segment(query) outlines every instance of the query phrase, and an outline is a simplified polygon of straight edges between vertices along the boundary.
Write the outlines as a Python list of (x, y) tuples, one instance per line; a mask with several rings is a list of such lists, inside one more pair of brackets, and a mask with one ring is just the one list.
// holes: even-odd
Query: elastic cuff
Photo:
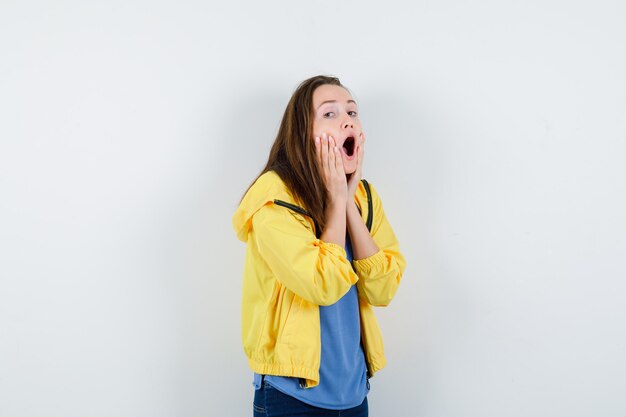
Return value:
[(375, 267), (384, 264), (385, 256), (382, 249), (376, 253), (366, 258), (358, 260), (353, 260), (353, 264), (356, 270), (360, 270), (367, 273), (371, 271)]
[(338, 255), (342, 255), (344, 258), (348, 258), (344, 247), (332, 242), (328, 242), (322, 241), (320, 239), (321, 246), (323, 247), (330, 252), (334, 253)]

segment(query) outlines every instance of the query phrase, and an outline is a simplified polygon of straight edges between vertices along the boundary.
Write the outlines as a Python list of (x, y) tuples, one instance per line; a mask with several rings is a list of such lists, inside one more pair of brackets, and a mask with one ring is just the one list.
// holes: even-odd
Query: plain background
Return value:
[(298, 82), (318, 73), (337, 75), (356, 94), (366, 135), (365, 176), (377, 187), (409, 263), (397, 296), (387, 309), (376, 309), (386, 341), (389, 365), (372, 380), (371, 416), (475, 417), (623, 417), (626, 413), (626, 195), (626, 53), (626, 7), (622, 1), (417, 1), (413, 2), (313, 1), (1, 1), (0, 8), (0, 411), (2, 417), (60, 416), (183, 417), (251, 415), (252, 387), (239, 336), (241, 279), (245, 246), (236, 239), (229, 221), (243, 192), (263, 166), (287, 101)]

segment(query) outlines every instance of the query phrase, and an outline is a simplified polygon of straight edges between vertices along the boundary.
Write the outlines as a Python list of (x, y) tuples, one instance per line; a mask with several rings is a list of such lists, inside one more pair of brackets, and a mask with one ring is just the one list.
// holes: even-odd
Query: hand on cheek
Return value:
[(317, 161), (320, 168), (331, 203), (345, 203), (347, 199), (347, 183), (341, 153), (336, 144), (334, 138), (323, 133), (320, 137), (315, 137), (315, 142)]
[(349, 176), (348, 183), (348, 194), (349, 198), (353, 198), (355, 192), (362, 177), (362, 171), (364, 151), (364, 145), (365, 137), (363, 133), (361, 133), (358, 139), (355, 152), (356, 152), (356, 170)]

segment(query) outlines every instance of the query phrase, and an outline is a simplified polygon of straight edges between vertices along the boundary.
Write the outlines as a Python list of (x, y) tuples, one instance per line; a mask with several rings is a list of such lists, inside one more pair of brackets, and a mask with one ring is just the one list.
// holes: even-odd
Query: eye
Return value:
[(334, 112), (327, 112), (322, 115), (327, 118), (332, 117), (333, 114), (334, 116)]
[(353, 117), (357, 117), (357, 115), (358, 115), (356, 111), (349, 111), (348, 114)]

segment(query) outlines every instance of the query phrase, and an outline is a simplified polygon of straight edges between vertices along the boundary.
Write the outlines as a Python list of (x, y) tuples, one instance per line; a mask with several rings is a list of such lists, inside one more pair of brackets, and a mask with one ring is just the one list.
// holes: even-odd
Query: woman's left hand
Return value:
[(349, 175), (347, 184), (348, 186), (348, 201), (352, 201), (358, 185), (361, 180), (362, 176), (362, 170), (364, 150), (364, 145), (365, 137), (362, 132), (359, 137), (356, 150), (357, 166), (355, 172)]

